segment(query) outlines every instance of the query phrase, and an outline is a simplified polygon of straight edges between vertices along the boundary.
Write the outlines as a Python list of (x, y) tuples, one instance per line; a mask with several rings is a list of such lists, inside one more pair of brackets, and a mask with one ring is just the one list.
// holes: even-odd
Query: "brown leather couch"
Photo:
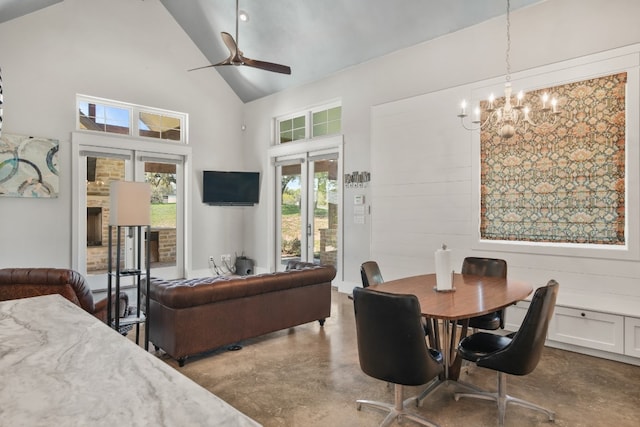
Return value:
[(331, 281), (336, 275), (335, 267), (296, 262), (289, 262), (287, 271), (249, 276), (221, 276), (204, 278), (173, 280), (151, 279), (150, 292), (149, 338), (157, 349), (161, 348), (183, 366), (187, 357), (272, 332), (317, 320), (322, 327), (326, 318), (330, 316), (331, 296)]
[[(95, 303), (90, 289), (82, 275), (72, 269), (48, 268), (5, 268), (0, 270), (0, 301), (54, 294), (59, 294), (104, 322), (107, 320), (107, 298)], [(119, 310), (121, 316), (127, 311), (128, 298), (125, 293), (121, 293), (119, 300)]]

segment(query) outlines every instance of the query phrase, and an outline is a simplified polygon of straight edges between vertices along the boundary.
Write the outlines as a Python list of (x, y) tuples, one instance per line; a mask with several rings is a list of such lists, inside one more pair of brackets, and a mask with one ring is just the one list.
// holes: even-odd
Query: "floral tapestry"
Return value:
[(555, 124), (532, 126), (508, 139), (500, 138), (494, 129), (482, 129), (481, 136), (481, 217), (480, 231), (482, 239), (520, 241), (620, 245), (625, 244), (625, 98), (627, 74), (622, 73), (563, 85), (529, 93), (525, 99), (526, 104), (535, 105), (544, 91), (557, 99), (561, 113)]

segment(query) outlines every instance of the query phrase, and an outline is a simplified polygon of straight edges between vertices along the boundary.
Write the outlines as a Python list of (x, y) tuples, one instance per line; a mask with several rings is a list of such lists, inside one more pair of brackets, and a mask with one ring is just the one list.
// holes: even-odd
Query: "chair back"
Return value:
[(387, 293), (364, 288), (355, 288), (353, 294), (359, 358), (361, 368), (366, 375), (391, 383), (411, 386), (425, 384), (439, 374), (442, 367), (430, 353), (425, 340), (425, 334), (421, 321), (420, 305), (416, 296)]
[(493, 277), (500, 277), (507, 278), (507, 265), (506, 260), (489, 258), (467, 257), (463, 261), (461, 273), (464, 274)]
[(520, 328), (514, 336), (510, 344), (503, 349), (494, 353), (487, 357), (478, 360), (477, 365), (514, 375), (526, 375), (535, 369), (540, 359), (543, 350), (549, 324), (555, 306), (559, 285), (555, 280), (550, 280), (546, 286), (537, 289), (531, 301), (529, 308)]
[(371, 285), (379, 284), (384, 282), (377, 262), (373, 261), (366, 261), (361, 265), (360, 270), (362, 282), (363, 287), (367, 287)]

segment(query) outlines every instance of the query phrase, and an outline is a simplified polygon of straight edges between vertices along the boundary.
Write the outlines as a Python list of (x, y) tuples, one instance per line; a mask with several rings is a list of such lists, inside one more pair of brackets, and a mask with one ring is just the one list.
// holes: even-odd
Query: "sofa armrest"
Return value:
[[(128, 296), (125, 292), (121, 292), (117, 300), (117, 306), (115, 303), (112, 308), (113, 311), (112, 318), (115, 318), (116, 314), (121, 318), (126, 316), (128, 309)], [(95, 303), (95, 310), (93, 314), (95, 317), (104, 322), (108, 321), (107, 320), (107, 312), (108, 300), (109, 299), (105, 298)], [(116, 298), (114, 293), (113, 297), (114, 303)]]

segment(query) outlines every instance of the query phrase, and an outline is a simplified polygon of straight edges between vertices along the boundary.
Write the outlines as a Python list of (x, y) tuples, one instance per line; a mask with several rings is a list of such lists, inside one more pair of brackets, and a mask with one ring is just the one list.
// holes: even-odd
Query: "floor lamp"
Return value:
[[(112, 322), (112, 293), (112, 280), (115, 280), (115, 296), (120, 294), (120, 278), (128, 276), (134, 277), (137, 289), (137, 308), (135, 316), (129, 317), (122, 323), (136, 324), (136, 344), (139, 340), (139, 326), (144, 320), (145, 326), (145, 349), (148, 349), (149, 313), (149, 299), (145, 297), (146, 305), (143, 316), (140, 308), (141, 294), (141, 278), (145, 277), (146, 291), (145, 296), (149, 295), (150, 270), (149, 259), (150, 224), (151, 220), (151, 189), (149, 184), (144, 182), (112, 181), (110, 185), (109, 245), (108, 260), (109, 269), (108, 278), (108, 324), (119, 330), (122, 324), (118, 315)], [(128, 227), (132, 237), (134, 227), (137, 231), (137, 237), (134, 268), (121, 267), (122, 247), (122, 231), (124, 227)], [(113, 232), (114, 226), (116, 231), (115, 264), (113, 264)], [(143, 267), (142, 258), (142, 244), (143, 240), (145, 257)], [(145, 228), (146, 240), (142, 232)]]

